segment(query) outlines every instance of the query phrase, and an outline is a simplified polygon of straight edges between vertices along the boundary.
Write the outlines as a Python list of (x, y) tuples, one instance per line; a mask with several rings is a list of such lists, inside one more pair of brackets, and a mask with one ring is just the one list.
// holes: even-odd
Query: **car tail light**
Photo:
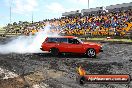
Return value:
[(48, 41), (48, 38), (46, 38), (45, 41)]

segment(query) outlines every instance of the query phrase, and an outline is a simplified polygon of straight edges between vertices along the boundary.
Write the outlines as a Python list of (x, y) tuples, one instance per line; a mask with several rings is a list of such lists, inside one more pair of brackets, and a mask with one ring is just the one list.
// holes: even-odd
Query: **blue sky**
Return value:
[[(77, 10), (86, 9), (88, 8), (87, 3), (88, 0), (0, 0), (0, 26), (2, 26), (8, 24), (10, 21), (10, 4), (12, 8), (11, 12), (12, 14), (12, 22), (24, 21), (28, 21), (31, 22), (32, 18), (32, 12), (34, 15), (34, 21), (40, 21), (44, 19), (58, 18), (61, 17), (62, 13), (65, 12)], [(132, 1), (130, 0), (89, 0), (90, 2), (90, 8), (93, 8), (101, 6), (116, 5), (114, 4), (128, 3)]]

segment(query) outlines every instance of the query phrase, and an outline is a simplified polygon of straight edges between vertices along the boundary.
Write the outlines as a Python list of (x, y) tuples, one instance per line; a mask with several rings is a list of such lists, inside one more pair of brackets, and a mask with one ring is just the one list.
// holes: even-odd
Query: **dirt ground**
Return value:
[[(104, 47), (103, 46), (104, 51), (97, 56), (97, 58), (88, 58), (84, 56), (80, 55), (67, 54), (59, 56), (60, 57), (52, 57), (49, 53), (37, 54), (17, 54), (13, 53), (4, 55), (0, 54), (0, 88), (132, 88), (132, 82), (129, 83), (131, 84), (109, 84), (105, 83), (101, 84), (86, 84), (82, 86), (77, 83), (76, 80), (77, 74), (78, 76), (76, 69), (77, 67), (81, 66), (86, 70), (88, 74), (130, 74), (132, 77), (132, 45), (130, 44), (119, 44), (103, 43)], [(7, 40), (0, 40), (0, 44), (5, 42), (6, 44)]]

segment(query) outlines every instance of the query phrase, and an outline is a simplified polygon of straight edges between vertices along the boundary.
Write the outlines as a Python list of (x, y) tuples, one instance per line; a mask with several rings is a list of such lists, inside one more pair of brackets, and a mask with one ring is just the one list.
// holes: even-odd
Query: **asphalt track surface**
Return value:
[[(107, 83), (99, 84), (91, 84), (79, 85), (76, 80), (77, 74), (78, 76), (76, 68), (80, 66), (81, 66), (86, 70), (88, 74), (130, 74), (131, 77), (132, 75), (132, 45), (130, 44), (119, 44), (103, 43), (104, 47), (103, 46), (104, 51), (98, 55), (97, 54), (97, 58), (88, 58), (82, 55), (74, 54), (65, 54), (58, 57), (52, 57), (50, 53), (36, 54), (14, 54), (16, 53), (8, 54), (4, 55), (0, 54), (0, 88), (26, 88), (25, 84), (26, 85), (27, 85), (31, 88), (132, 88), (132, 81), (128, 84), (111, 84)], [(16, 79), (21, 79), (21, 75), (22, 77), (23, 75), (26, 80), (26, 82), (21, 81), (21, 82)], [(6, 43), (6, 41), (5, 40), (1, 40), (0, 44), (2, 43)], [(7, 79), (3, 79), (7, 77), (9, 78)], [(14, 74), (18, 76), (16, 76), (12, 75)]]

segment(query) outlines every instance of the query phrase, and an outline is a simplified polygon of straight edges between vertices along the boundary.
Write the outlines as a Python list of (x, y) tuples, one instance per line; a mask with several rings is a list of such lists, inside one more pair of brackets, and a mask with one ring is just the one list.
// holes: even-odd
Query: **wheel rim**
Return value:
[(91, 49), (89, 49), (87, 54), (89, 54), (87, 55), (92, 57), (95, 56), (96, 52), (95, 54), (95, 50)]

